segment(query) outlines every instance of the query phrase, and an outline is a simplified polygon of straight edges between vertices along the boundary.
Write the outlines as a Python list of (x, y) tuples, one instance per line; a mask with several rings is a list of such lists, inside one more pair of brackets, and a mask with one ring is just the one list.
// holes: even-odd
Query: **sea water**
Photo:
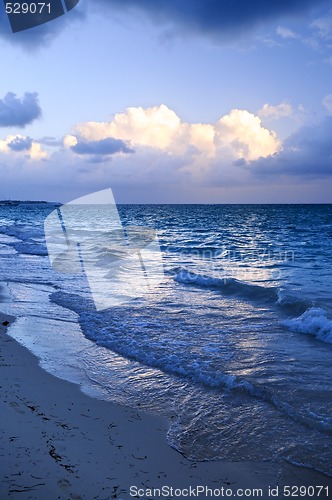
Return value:
[[(155, 228), (161, 246), (164, 274), (145, 294), (121, 305), (97, 312), (84, 273), (60, 273), (51, 268), (45, 243), (44, 220), (57, 206), (53, 204), (22, 203), (17, 206), (0, 206), (0, 281), (6, 284), (7, 294), (0, 306), (1, 310), (18, 316), (8, 332), (38, 356), (43, 367), (55, 375), (80, 384), (83, 391), (94, 396), (166, 416), (171, 423), (167, 437), (169, 444), (193, 460), (284, 460), (332, 475), (332, 290), (332, 205), (125, 205), (118, 207), (122, 224)], [(106, 248), (101, 258), (108, 259)]]

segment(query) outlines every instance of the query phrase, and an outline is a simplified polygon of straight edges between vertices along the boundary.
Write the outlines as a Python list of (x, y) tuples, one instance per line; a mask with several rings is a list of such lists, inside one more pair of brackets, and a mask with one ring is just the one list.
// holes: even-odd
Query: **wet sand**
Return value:
[[(295, 467), (288, 464), (258, 463), (190, 462), (175, 450), (169, 447), (166, 441), (167, 421), (126, 407), (92, 398), (82, 393), (78, 386), (50, 375), (39, 366), (37, 358), (6, 334), (6, 320), (11, 324), (14, 318), (2, 315), (0, 319), (0, 410), (1, 414), (0, 441), (0, 499), (90, 499), (171, 498), (185, 498), (188, 488), (199, 486), (226, 493), (231, 491), (234, 498), (239, 498), (238, 489), (260, 489), (263, 495), (255, 495), (264, 499), (273, 498), (269, 493), (269, 487), (275, 488), (279, 485), (279, 495), (285, 485), (329, 485), (332, 494), (332, 480), (316, 472)], [(217, 498), (216, 494), (211, 495), (208, 491), (200, 494), (198, 498)], [(162, 497), (149, 489), (165, 487)], [(185, 488), (180, 496), (177, 489)]]

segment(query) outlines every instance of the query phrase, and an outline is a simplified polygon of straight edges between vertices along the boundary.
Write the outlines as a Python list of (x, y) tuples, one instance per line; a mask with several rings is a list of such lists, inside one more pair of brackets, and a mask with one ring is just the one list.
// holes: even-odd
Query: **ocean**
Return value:
[[(143, 226), (155, 230), (159, 238), (164, 272), (161, 278), (151, 282), (146, 292), (126, 302), (101, 310), (96, 309), (85, 272), (62, 272), (51, 267), (45, 241), (44, 220), (59, 205), (32, 202), (0, 206), (0, 281), (5, 285), (1, 311), (18, 316), (7, 332), (38, 356), (42, 367), (57, 376), (76, 383), (88, 394), (166, 417), (171, 424), (165, 440), (191, 460), (264, 461), (285, 461), (332, 475), (332, 225), (332, 205), (119, 205), (118, 209), (123, 226)], [(107, 248), (103, 248), (102, 258), (108, 260)]]

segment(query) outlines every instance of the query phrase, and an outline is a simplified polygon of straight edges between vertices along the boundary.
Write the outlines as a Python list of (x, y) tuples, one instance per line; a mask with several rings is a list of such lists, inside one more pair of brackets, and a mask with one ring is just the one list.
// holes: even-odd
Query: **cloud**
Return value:
[(232, 110), (229, 114), (222, 117), (215, 124), (187, 123), (182, 121), (173, 110), (163, 104), (152, 108), (133, 107), (129, 108), (123, 113), (116, 114), (111, 122), (89, 122), (81, 123), (74, 127), (72, 135), (66, 136), (64, 142), (67, 147), (77, 152), (76, 146), (80, 141), (102, 143), (110, 138), (122, 141), (130, 141), (137, 153), (138, 149), (149, 148), (175, 156), (186, 156), (191, 159), (203, 156), (205, 160), (222, 154), (231, 163), (241, 158), (250, 160), (273, 153), (279, 148), (279, 142), (275, 134), (262, 126), (259, 118), (245, 110)]
[(8, 147), (14, 151), (23, 151), (30, 150), (32, 145), (32, 138), (28, 137), (24, 137), (16, 136), (14, 139), (7, 143)]
[(249, 161), (262, 157), (268, 156), (274, 153), (279, 149), (280, 143), (275, 133), (263, 127), (259, 117), (245, 110), (240, 110), (236, 109), (220, 119), (215, 126), (216, 135), (215, 136), (215, 143), (218, 148), (217, 155), (222, 155), (226, 148), (231, 154), (235, 160), (243, 159)]
[(134, 151), (128, 144), (128, 143), (119, 139), (115, 139), (111, 137), (95, 141), (88, 141), (76, 140), (76, 143), (70, 146), (71, 150), (78, 154), (83, 155), (113, 155), (117, 153), (133, 153)]
[(152, 146), (161, 149), (165, 149), (169, 148), (173, 140), (177, 138), (181, 122), (174, 111), (170, 110), (167, 106), (163, 105), (145, 109), (141, 107), (133, 107), (127, 108), (126, 112), (116, 114), (112, 122), (87, 122), (79, 124), (74, 129), (79, 136), (86, 140), (95, 141), (113, 137), (123, 140), (130, 140), (138, 144)]
[(26, 92), (20, 100), (14, 93), (8, 92), (3, 99), (0, 99), (0, 127), (10, 127), (14, 126), (23, 128), (41, 116), (41, 109), (38, 102), (38, 94)]
[(40, 144), (51, 147), (57, 147), (62, 146), (62, 141), (57, 139), (57, 138), (49, 136), (45, 136), (35, 141), (38, 142)]
[(111, 157), (112, 161), (102, 155), (85, 158), (81, 156), (82, 162), (79, 167), (79, 176), (90, 186), (95, 186), (99, 179), (103, 179), (106, 186), (108, 178), (112, 187), (121, 189), (122, 193), (140, 191), (146, 191), (149, 200), (153, 202), (162, 201), (177, 201), (186, 200), (179, 195), (193, 190), (210, 189), (213, 184), (227, 186), (246, 185), (247, 171), (242, 167), (251, 161), (274, 153), (279, 150), (280, 142), (275, 133), (262, 126), (260, 118), (245, 110), (234, 109), (214, 123), (186, 123), (172, 110), (164, 104), (150, 108), (132, 107), (121, 113), (115, 114), (110, 122), (86, 122), (77, 124), (64, 139), (65, 150), (68, 154), (65, 160), (61, 159), (61, 163), (76, 165), (78, 156), (72, 149), (79, 142), (96, 142), (111, 138), (129, 142), (136, 154), (115, 155)]
[(257, 0), (253, 3), (246, 0), (153, 0), (95, 0), (95, 5), (102, 9), (104, 14), (107, 7), (114, 16), (114, 10), (138, 12), (142, 12), (158, 25), (174, 28), (181, 32), (185, 31), (207, 35), (213, 35), (219, 38), (233, 39), (254, 28), (270, 21), (289, 16), (296, 16), (301, 17), (315, 6), (329, 4), (328, 0), (288, 0), (284, 2), (277, 0)]
[(322, 103), (329, 112), (330, 113), (332, 114), (332, 94), (328, 94), (323, 98)]
[(113, 21), (116, 11), (124, 13), (126, 17), (130, 11), (135, 15), (139, 12), (148, 18), (160, 28), (165, 30), (169, 33), (187, 33), (198, 34), (220, 40), (232, 40), (243, 37), (243, 35), (269, 22), (273, 23), (279, 19), (299, 17), (304, 18), (310, 11), (322, 6), (329, 6), (329, 0), (290, 0), (283, 2), (279, 0), (257, 0), (251, 3), (245, 0), (114, 0), (94, 0), (90, 2), (82, 1), (68, 13), (54, 20), (31, 29), (17, 33), (13, 36), (5, 11), (4, 3), (0, 1), (0, 37), (9, 43), (30, 51), (39, 49), (51, 43), (60, 33), (69, 28), (76, 22), (83, 22), (87, 17), (100, 12), (104, 17), (109, 16)]
[[(0, 169), (2, 180), (13, 189), (13, 196), (36, 197), (39, 192), (51, 199), (69, 200), (79, 195), (109, 186), (121, 192), (124, 199), (128, 200), (128, 193), (132, 193), (131, 201), (144, 202), (144, 192), (151, 202), (194, 201), (195, 197), (190, 198), (186, 193), (200, 192), (211, 188), (215, 178), (224, 186), (245, 185), (247, 173), (244, 167), (251, 161), (265, 155), (269, 155), (278, 150), (280, 143), (274, 132), (263, 127), (259, 118), (245, 110), (232, 110), (214, 123), (186, 123), (172, 110), (165, 105), (148, 108), (130, 108), (122, 113), (115, 114), (110, 122), (87, 122), (78, 124), (64, 139), (61, 146), (43, 151), (40, 141), (32, 140), (30, 149), (23, 149), (24, 143), (28, 148), (29, 138), (17, 135), (9, 136), (0, 142)], [(26, 189), (24, 195), (19, 193), (20, 185)], [(20, 144), (21, 148), (13, 148), (9, 145)]]
[(272, 176), (276, 178), (282, 176), (313, 179), (332, 177), (332, 116), (327, 116), (317, 124), (312, 126), (302, 127), (285, 141), (281, 150), (268, 158), (261, 158), (251, 163), (248, 167), (259, 176)]
[[(46, 156), (39, 142), (32, 140), (30, 149), (23, 149), (24, 144), (28, 147), (30, 138), (18, 135), (9, 136), (0, 142), (0, 169), (2, 181), (7, 186), (12, 197), (38, 198), (42, 192), (44, 198), (65, 201), (110, 186), (122, 202), (178, 203), (183, 202), (314, 202), (331, 200), (330, 180), (332, 176), (332, 117), (327, 117), (315, 125), (301, 128), (281, 144), (275, 133), (262, 125), (260, 118), (247, 110), (233, 109), (214, 123), (186, 123), (165, 105), (148, 108), (131, 108), (115, 115), (110, 122), (87, 122), (76, 125), (63, 141), (64, 147), (53, 148)], [(120, 150), (123, 145), (134, 150), (136, 154), (123, 154)], [(81, 147), (82, 154), (74, 151), (77, 145)], [(19, 144), (23, 147), (14, 149), (9, 145)], [(161, 133), (156, 135), (155, 128)]]
[(4, 140), (0, 140), (0, 153), (6, 154), (10, 159), (13, 154), (15, 158), (20, 157), (25, 157), (31, 160), (40, 160), (44, 159), (48, 156), (46, 152), (42, 150), (41, 146), (38, 142), (34, 142), (32, 138), (19, 135), (8, 135)]
[(287, 39), (293, 39), (297, 38), (297, 36), (293, 31), (289, 29), (284, 27), (278, 26), (276, 31), (278, 35), (282, 38)]
[(331, 40), (332, 38), (332, 15), (330, 14), (316, 19), (311, 23), (311, 27), (315, 29), (320, 37), (325, 40)]
[(279, 119), (283, 117), (288, 117), (292, 116), (293, 112), (293, 109), (291, 104), (285, 101), (283, 101), (283, 102), (275, 106), (268, 104), (264, 104), (262, 108), (258, 111), (258, 115), (263, 118), (272, 120), (277, 119)]

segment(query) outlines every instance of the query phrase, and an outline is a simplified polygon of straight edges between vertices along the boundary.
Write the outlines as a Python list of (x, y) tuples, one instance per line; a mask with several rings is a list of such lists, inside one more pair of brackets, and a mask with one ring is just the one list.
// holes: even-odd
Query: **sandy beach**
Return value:
[[(324, 475), (285, 464), (257, 463), (190, 462), (166, 444), (166, 434), (168, 425), (166, 421), (128, 408), (91, 398), (80, 391), (78, 386), (56, 378), (46, 372), (39, 366), (37, 358), (6, 334), (7, 321), (10, 326), (14, 318), (1, 315), (0, 320), (1, 325), (0, 344), (0, 362), (1, 376), (0, 399), (1, 414), (0, 469), (1, 473), (0, 498), (41, 499), (99, 499), (158, 498), (158, 491), (152, 493), (149, 489), (165, 487), (162, 498), (186, 497), (189, 488), (199, 486), (217, 490), (223, 494), (213, 493), (212, 497), (229, 496), (230, 492), (236, 497), (239, 489), (261, 489), (260, 498), (270, 498), (268, 489), (290, 485), (327, 485), (332, 483)], [(211, 498), (211, 492), (200, 493), (200, 498)]]

